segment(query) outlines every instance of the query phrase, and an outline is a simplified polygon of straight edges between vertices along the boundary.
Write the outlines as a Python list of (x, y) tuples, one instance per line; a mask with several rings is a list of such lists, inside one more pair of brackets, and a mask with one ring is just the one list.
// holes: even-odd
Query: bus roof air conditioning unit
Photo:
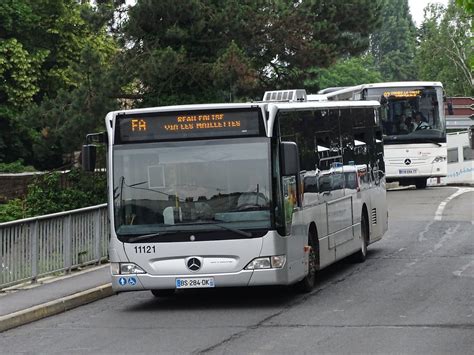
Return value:
[(286, 90), (266, 91), (263, 97), (263, 102), (302, 102), (307, 101), (307, 97), (305, 89), (295, 89), (293, 90)]

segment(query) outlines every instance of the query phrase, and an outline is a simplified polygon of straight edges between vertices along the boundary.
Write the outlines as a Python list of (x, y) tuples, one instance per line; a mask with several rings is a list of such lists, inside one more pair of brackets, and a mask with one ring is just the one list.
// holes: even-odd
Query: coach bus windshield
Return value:
[(421, 142), (426, 141), (441, 142), (445, 142), (446, 137), (445, 122), (442, 114), (439, 109), (439, 100), (443, 99), (437, 92), (435, 88), (421, 87), (404, 87), (400, 88), (373, 88), (367, 89), (366, 99), (371, 100), (378, 100), (381, 104), (381, 122), (384, 136), (384, 141), (390, 143)]
[[(229, 139), (168, 142), (118, 145), (114, 146), (113, 165), (113, 179), (115, 228), (118, 236), (126, 239), (152, 233), (171, 234), (186, 231), (196, 233), (200, 231), (239, 232), (245, 230), (268, 229), (271, 224), (270, 208), (271, 202), (269, 140), (264, 138)], [(238, 238), (250, 233), (234, 233), (233, 237)]]

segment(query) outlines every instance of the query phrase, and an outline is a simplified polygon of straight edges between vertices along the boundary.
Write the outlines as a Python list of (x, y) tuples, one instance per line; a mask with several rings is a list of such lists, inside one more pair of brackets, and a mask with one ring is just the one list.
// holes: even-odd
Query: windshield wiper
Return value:
[(132, 243), (149, 239), (153, 239), (153, 238), (167, 234), (173, 233), (175, 232), (167, 231), (162, 231), (164, 232), (160, 232), (142, 235), (137, 236), (129, 238), (127, 241), (128, 242)]
[[(209, 221), (203, 221), (201, 220), (196, 223), (191, 222), (189, 223), (180, 223), (175, 226), (184, 225), (213, 225), (219, 227), (223, 229), (228, 230), (246, 237), (248, 238), (252, 237), (252, 233), (220, 224), (221, 223), (216, 223)], [(135, 236), (128, 239), (127, 242), (132, 243), (145, 240), (152, 239), (156, 237), (172, 233), (176, 233), (176, 231), (165, 231), (161, 232)]]
[(214, 223), (210, 222), (205, 224), (210, 224), (215, 225), (222, 228), (247, 237), (252, 237), (252, 233), (248, 232), (238, 229), (230, 227), (218, 223)]
[(442, 146), (440, 143), (433, 140), (425, 140), (429, 143), (436, 144), (436, 145), (441, 146)]

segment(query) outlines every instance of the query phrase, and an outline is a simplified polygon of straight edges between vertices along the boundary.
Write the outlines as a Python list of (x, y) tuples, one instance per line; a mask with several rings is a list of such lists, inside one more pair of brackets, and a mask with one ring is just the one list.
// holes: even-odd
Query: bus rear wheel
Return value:
[(367, 256), (367, 249), (369, 238), (369, 229), (368, 220), (367, 216), (365, 212), (362, 212), (361, 219), (361, 245), (360, 250), (353, 255), (353, 261), (356, 262), (361, 263), (365, 261)]
[(155, 290), (151, 290), (151, 292), (155, 297), (159, 298), (166, 297), (170, 297), (174, 295), (175, 294), (175, 290), (173, 289), (153, 289)]
[(308, 272), (306, 276), (300, 281), (296, 285), (296, 289), (300, 292), (306, 293), (311, 292), (315, 285), (316, 281), (317, 268), (318, 260), (318, 252), (319, 254), (317, 239), (318, 241), (317, 235), (311, 232), (308, 238), (308, 245), (310, 248), (308, 256)]

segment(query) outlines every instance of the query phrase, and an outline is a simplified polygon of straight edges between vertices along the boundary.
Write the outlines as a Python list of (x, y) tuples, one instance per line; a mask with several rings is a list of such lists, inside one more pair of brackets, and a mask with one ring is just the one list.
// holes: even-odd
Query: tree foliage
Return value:
[(369, 54), (366, 54), (361, 56), (345, 58), (338, 61), (332, 66), (328, 68), (313, 68), (309, 71), (313, 77), (305, 82), (305, 87), (314, 92), (320, 89), (331, 87), (347, 86), (351, 86), (382, 81), (382, 76), (375, 65), (373, 57)]
[(21, 159), (41, 169), (56, 167), (62, 165), (62, 155), (78, 148), (78, 135), (82, 136), (85, 132), (85, 127), (97, 126), (99, 121), (108, 110), (115, 107), (106, 97), (104, 74), (110, 66), (111, 57), (116, 54), (116, 46), (105, 28), (106, 19), (100, 20), (103, 13), (99, 10), (111, 5), (112, 1), (98, 1), (98, 7), (94, 8), (86, 2), (78, 2), (74, 0), (3, 0), (0, 5), (0, 161), (11, 162)]
[(129, 11), (129, 18), (124, 27), (124, 40), (128, 47), (123, 71), (132, 81), (136, 80), (141, 84), (136, 93), (141, 97), (141, 105), (158, 105), (182, 103), (239, 100), (251, 97), (260, 97), (263, 90), (296, 86), (301, 86), (308, 74), (306, 70), (311, 67), (328, 67), (340, 56), (358, 54), (367, 48), (369, 35), (379, 23), (380, 1), (356, 0), (350, 2), (339, 0), (287, 1), (259, 2), (247, 0), (243, 1), (163, 0), (141, 0)]
[(425, 10), (425, 18), (420, 31), (420, 44), (417, 58), (417, 62), (420, 78), (426, 80), (435, 80), (443, 82), (446, 92), (451, 96), (474, 96), (472, 68), (473, 64), (472, 29), (472, 17), (452, 1), (447, 8), (439, 4), (431, 4)]
[(461, 7), (465, 9), (467, 13), (471, 15), (474, 14), (474, 0), (456, 0), (456, 3)]
[(415, 80), (417, 79), (415, 62), (414, 64), (416, 45), (416, 29), (409, 11), (408, 0), (395, 1), (385, 0), (383, 5), (382, 16), (383, 25), (379, 30), (374, 32), (371, 37), (371, 52), (375, 59), (375, 62), (381, 73), (384, 81), (398, 81)]

